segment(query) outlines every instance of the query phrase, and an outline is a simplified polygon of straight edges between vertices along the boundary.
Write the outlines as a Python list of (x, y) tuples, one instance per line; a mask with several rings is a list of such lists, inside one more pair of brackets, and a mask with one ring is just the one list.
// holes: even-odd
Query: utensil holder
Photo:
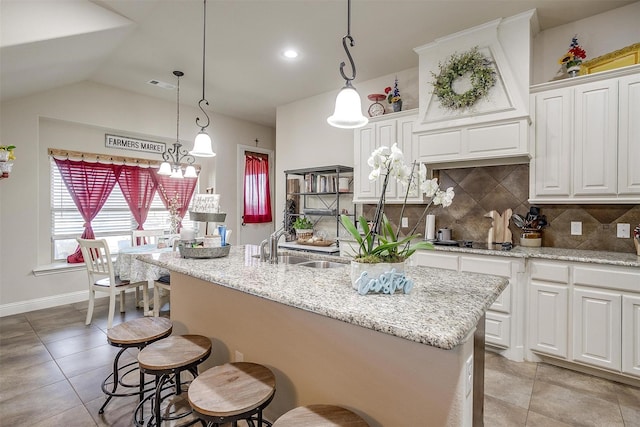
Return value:
[(541, 234), (540, 230), (524, 230), (520, 237), (520, 245), (526, 247), (541, 247)]

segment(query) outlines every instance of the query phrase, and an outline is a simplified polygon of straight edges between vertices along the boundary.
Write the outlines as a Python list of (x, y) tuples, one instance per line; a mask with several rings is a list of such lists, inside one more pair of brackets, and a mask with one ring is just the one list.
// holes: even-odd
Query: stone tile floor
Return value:
[[(109, 345), (106, 340), (107, 307), (104, 299), (97, 303), (92, 325), (85, 327), (86, 303), (73, 304), (0, 318), (0, 426), (23, 426), (38, 427), (131, 426), (133, 411), (137, 402), (135, 397), (113, 399), (102, 416), (97, 413), (104, 400), (100, 387), (101, 382), (107, 375), (117, 349)], [(542, 363), (515, 363), (493, 353), (487, 352), (485, 378), (485, 427), (500, 426), (640, 426), (640, 389)], [(114, 323), (142, 317), (142, 310), (135, 310), (130, 297), (126, 313), (115, 318)]]

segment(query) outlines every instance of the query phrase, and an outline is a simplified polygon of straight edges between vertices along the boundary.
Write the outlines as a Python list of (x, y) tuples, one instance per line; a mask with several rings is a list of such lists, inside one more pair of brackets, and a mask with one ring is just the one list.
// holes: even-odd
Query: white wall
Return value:
[[(0, 141), (4, 145), (16, 145), (16, 160), (10, 178), (0, 181), (0, 315), (62, 303), (71, 298), (87, 299), (86, 271), (82, 270), (35, 277), (32, 272), (34, 268), (51, 263), (50, 222), (50, 196), (48, 148), (66, 149), (126, 156), (161, 159), (156, 155), (106, 148), (104, 142), (105, 132), (169, 143), (175, 142), (176, 124), (175, 104), (90, 82), (84, 82), (6, 102), (1, 105)], [(220, 115), (212, 115), (211, 135), (216, 145), (217, 157), (210, 159), (196, 159), (201, 166), (200, 191), (212, 185), (221, 196), (221, 206), (227, 213), (228, 228), (239, 228), (237, 205), (236, 145), (255, 145), (254, 140), (258, 138), (262, 148), (275, 149), (275, 132), (272, 128)], [(180, 139), (188, 146), (200, 129), (194, 124), (198, 111), (195, 106), (181, 105)]]
[(559, 68), (558, 59), (568, 51), (572, 36), (577, 34), (579, 43), (586, 52), (586, 61), (623, 48), (632, 44), (640, 42), (640, 2), (636, 2), (624, 7), (543, 31), (534, 39), (533, 72), (532, 85), (552, 80)]

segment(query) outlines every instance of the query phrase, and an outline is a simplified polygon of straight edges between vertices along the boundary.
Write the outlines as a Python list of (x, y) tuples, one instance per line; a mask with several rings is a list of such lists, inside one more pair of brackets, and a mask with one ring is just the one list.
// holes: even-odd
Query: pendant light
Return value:
[(204, 0), (203, 13), (203, 30), (202, 79), (202, 98), (198, 104), (199, 107), (206, 118), (206, 121), (204, 125), (201, 124), (200, 116), (196, 118), (196, 124), (202, 128), (195, 138), (193, 150), (189, 152), (191, 155), (201, 157), (212, 157), (217, 154), (212, 150), (212, 141), (206, 130), (210, 123), (210, 119), (203, 106), (203, 104), (208, 106), (209, 104), (205, 97), (205, 63), (206, 41), (206, 0)]
[(339, 128), (345, 128), (349, 129), (362, 127), (368, 123), (368, 119), (362, 115), (361, 102), (360, 96), (350, 82), (356, 78), (356, 71), (355, 64), (347, 46), (347, 39), (352, 48), (354, 45), (354, 40), (350, 33), (351, 9), (351, 0), (348, 0), (348, 18), (347, 35), (342, 38), (343, 47), (346, 53), (352, 69), (352, 78), (347, 77), (344, 72), (345, 62), (340, 62), (340, 74), (345, 80), (345, 85), (337, 95), (334, 114), (326, 120), (332, 126)]
[[(166, 175), (172, 178), (181, 178), (185, 177), (192, 178), (196, 178), (197, 174), (193, 164), (195, 160), (193, 156), (188, 154), (186, 149), (182, 148), (179, 138), (180, 99), (180, 78), (185, 74), (180, 71), (173, 71), (173, 75), (177, 77), (177, 97), (176, 142), (174, 143), (172, 148), (168, 148), (162, 155), (164, 162), (162, 163), (158, 172), (159, 175)], [(183, 174), (181, 166), (181, 162), (188, 162), (184, 175)]]

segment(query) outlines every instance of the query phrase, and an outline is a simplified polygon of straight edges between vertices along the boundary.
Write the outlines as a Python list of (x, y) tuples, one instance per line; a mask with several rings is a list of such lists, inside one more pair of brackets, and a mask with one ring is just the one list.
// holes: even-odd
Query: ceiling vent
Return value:
[(158, 80), (152, 79), (147, 82), (147, 84), (160, 87), (164, 89), (171, 90), (177, 89), (175, 85), (170, 83), (164, 82)]

